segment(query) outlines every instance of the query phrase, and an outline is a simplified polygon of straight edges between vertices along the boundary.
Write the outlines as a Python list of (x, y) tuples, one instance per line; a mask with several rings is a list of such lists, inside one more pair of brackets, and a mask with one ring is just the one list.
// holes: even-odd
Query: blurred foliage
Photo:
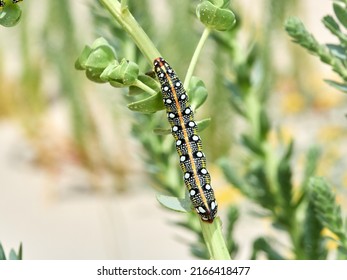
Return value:
[(23, 251), (22, 250), (22, 244), (20, 244), (18, 251), (16, 253), (14, 249), (11, 249), (8, 257), (6, 259), (6, 255), (3, 247), (0, 241), (0, 260), (7, 260), (5, 259), (12, 260), (22, 260)]
[(346, 56), (347, 48), (347, 34), (343, 30), (347, 28), (347, 3), (344, 1), (334, 1), (333, 6), (334, 16), (328, 15), (323, 18), (322, 21), (324, 25), (339, 42), (339, 44), (327, 43), (329, 44), (320, 44), (313, 35), (309, 33), (302, 22), (297, 17), (292, 17), (287, 20), (285, 26), (287, 32), (292, 37), (293, 41), (309, 51), (312, 54), (320, 58), (323, 63), (330, 65), (334, 72), (335, 72), (343, 79), (343, 83), (330, 80), (326, 80), (327, 83), (341, 91), (347, 93), (347, 67), (346, 63), (347, 55)]

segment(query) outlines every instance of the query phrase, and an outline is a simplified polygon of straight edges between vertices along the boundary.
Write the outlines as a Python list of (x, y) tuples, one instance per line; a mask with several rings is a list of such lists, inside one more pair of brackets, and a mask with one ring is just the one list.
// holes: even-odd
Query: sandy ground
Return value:
[[(120, 196), (82, 194), (57, 200), (52, 195), (54, 188), (53, 183), (46, 173), (32, 167), (23, 155), (29, 155), (33, 152), (14, 125), (2, 123), (0, 127), (0, 239), (8, 252), (10, 247), (17, 248), (20, 241), (24, 243), (24, 259), (172, 259), (191, 258), (186, 245), (175, 240), (176, 230), (165, 221), (174, 221), (175, 215), (162, 209), (155, 200), (154, 193), (149, 191), (137, 192)], [(182, 232), (182, 237), (186, 238), (186, 234)]]

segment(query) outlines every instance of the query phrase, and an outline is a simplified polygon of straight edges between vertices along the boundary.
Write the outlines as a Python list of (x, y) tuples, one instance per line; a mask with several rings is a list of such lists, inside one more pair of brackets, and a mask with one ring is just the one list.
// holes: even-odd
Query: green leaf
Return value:
[(345, 7), (343, 7), (339, 4), (335, 2), (334, 1), (333, 6), (334, 12), (340, 23), (346, 28), (347, 28), (347, 11)]
[(332, 16), (328, 15), (324, 17), (323, 17), (322, 21), (325, 26), (331, 31), (334, 33), (337, 31), (340, 31), (340, 28), (338, 24)]
[(320, 260), (326, 259), (327, 251), (324, 245), (324, 240), (322, 237), (321, 233), (323, 226), (315, 214), (314, 205), (310, 201), (306, 208), (305, 219), (303, 224), (301, 241), (303, 249), (304, 250), (306, 259), (313, 260)]
[(77, 59), (75, 63), (75, 68), (78, 70), (85, 70), (86, 68), (86, 62), (92, 50), (87, 44), (83, 49), (82, 52)]
[(263, 151), (261, 146), (253, 139), (248, 135), (244, 134), (241, 137), (241, 143), (247, 148), (256, 154), (262, 156), (264, 155), (264, 151)]
[(310, 181), (309, 185), (310, 193), (310, 200), (313, 204), (315, 208), (315, 212), (317, 217), (321, 223), (338, 237), (338, 240), (336, 240), (344, 251), (347, 250), (347, 234), (345, 229), (343, 223), (340, 206), (336, 202), (335, 195), (332, 191), (329, 185), (321, 178), (313, 177)]
[(13, 248), (12, 250), (11, 248), (9, 256), (9, 260), (18, 260), (18, 257)]
[(145, 113), (153, 113), (164, 109), (165, 107), (163, 103), (162, 96), (161, 92), (158, 92), (158, 93), (154, 95), (144, 99), (131, 103), (127, 105), (130, 110)]
[(193, 111), (194, 111), (202, 105), (206, 100), (208, 95), (207, 90), (203, 81), (197, 77), (193, 76), (191, 79), (188, 91), (188, 94)]
[(262, 237), (257, 239), (256, 239), (253, 244), (253, 250), (251, 258), (252, 260), (256, 259), (259, 252), (264, 252), (269, 260), (282, 260), (284, 259), (283, 256), (278, 253), (270, 244), (273, 244), (274, 242), (272, 240), (270, 241)]
[(180, 212), (190, 212), (191, 210), (191, 202), (188, 197), (188, 199), (180, 199), (176, 197), (169, 196), (158, 194), (157, 193), (156, 197), (159, 203), (169, 209)]
[(347, 93), (347, 83), (340, 83), (330, 80), (325, 79), (324, 81), (333, 87), (345, 93)]
[(207, 118), (199, 121), (196, 121), (197, 126), (199, 131), (201, 132), (202, 131), (208, 127), (211, 121), (211, 118)]
[(337, 58), (343, 60), (347, 60), (347, 53), (345, 48), (340, 45), (332, 44), (326, 44), (326, 45), (332, 54)]
[(260, 116), (260, 133), (261, 139), (263, 139), (265, 140), (268, 134), (270, 127), (270, 122), (266, 113), (264, 109), (261, 109)]
[(2, 245), (0, 241), (0, 260), (6, 260), (6, 256)]
[(20, 20), (22, 13), (22, 12), (19, 6), (11, 3), (7, 3), (2, 9), (2, 11), (0, 7), (0, 25), (2, 25), (6, 27), (12, 27), (16, 25)]
[(283, 205), (284, 209), (288, 209), (292, 207), (291, 205), (292, 199), (292, 181), (291, 183), (292, 176), (292, 172), (290, 164), (290, 160), (293, 152), (293, 141), (291, 141), (287, 148), (287, 150), (282, 159), (280, 160), (277, 173), (277, 177), (279, 184), (280, 191), (282, 196), (282, 201), (283, 201), (285, 205)]
[(100, 78), (104, 81), (108, 81), (112, 86), (117, 87), (122, 87), (132, 85), (135, 83), (138, 77), (139, 72), (139, 68), (137, 64), (123, 59), (120, 64), (114, 61), (106, 67), (102, 73), (101, 72)]
[(231, 29), (235, 24), (236, 23), (235, 16), (233, 12), (227, 9), (223, 9), (216, 6), (210, 2), (208, 1), (204, 1), (198, 5), (196, 11), (197, 15), (199, 19), (206, 27), (220, 31), (223, 31)]

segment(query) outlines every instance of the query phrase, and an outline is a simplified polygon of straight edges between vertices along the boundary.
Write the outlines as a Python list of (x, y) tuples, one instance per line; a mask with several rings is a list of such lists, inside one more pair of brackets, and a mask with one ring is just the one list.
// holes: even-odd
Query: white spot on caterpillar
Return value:
[(188, 123), (189, 128), (190, 127), (194, 127), (195, 126), (195, 122), (191, 121)]
[(211, 210), (214, 210), (216, 208), (216, 204), (215, 201), (212, 201), (211, 204), (210, 208), (211, 206)]
[(203, 168), (199, 171), (203, 174), (207, 174), (207, 170), (204, 168)]
[(185, 100), (186, 99), (186, 95), (184, 94), (183, 93), (180, 97), (181, 100)]
[(186, 158), (185, 156), (181, 156), (180, 159), (181, 162), (183, 162), (187, 159)]
[(188, 172), (187, 171), (184, 175), (185, 180), (186, 179), (190, 178), (190, 173)]
[(200, 206), (198, 207), (199, 213), (206, 213), (206, 211), (203, 207)]
[(192, 138), (193, 141), (198, 141), (199, 139), (199, 137), (197, 135), (193, 135)]
[(196, 192), (194, 189), (191, 189), (190, 192), (190, 196), (195, 196)]
[(203, 153), (199, 151), (199, 152), (196, 153), (196, 156), (200, 158), (203, 157)]
[(178, 131), (178, 126), (173, 126), (172, 129), (173, 133), (174, 132)]
[(167, 104), (171, 104), (172, 102), (172, 100), (170, 99), (166, 99), (165, 102)]
[(179, 146), (183, 143), (182, 142), (181, 140), (177, 140), (176, 143), (177, 146)]
[(164, 91), (168, 91), (169, 89), (170, 88), (166, 86), (164, 87), (163, 88)]
[(205, 190), (210, 190), (211, 188), (212, 187), (208, 184), (205, 185)]

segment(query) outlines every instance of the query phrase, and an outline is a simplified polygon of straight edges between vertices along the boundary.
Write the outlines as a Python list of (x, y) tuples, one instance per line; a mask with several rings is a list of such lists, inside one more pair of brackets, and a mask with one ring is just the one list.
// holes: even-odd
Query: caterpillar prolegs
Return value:
[(214, 192), (210, 183), (211, 179), (206, 167), (206, 159), (202, 149), (202, 143), (200, 138), (197, 133), (197, 126), (194, 120), (194, 113), (190, 106), (187, 94), (181, 82), (175, 72), (165, 60), (159, 57), (154, 60), (154, 69), (160, 83), (163, 97), (163, 101), (166, 108), (168, 120), (171, 126), (172, 134), (176, 142), (176, 147), (180, 160), (180, 166), (184, 175), (184, 182), (188, 190), (190, 198), (195, 209), (203, 221), (212, 222), (217, 213), (217, 203), (214, 196)]

